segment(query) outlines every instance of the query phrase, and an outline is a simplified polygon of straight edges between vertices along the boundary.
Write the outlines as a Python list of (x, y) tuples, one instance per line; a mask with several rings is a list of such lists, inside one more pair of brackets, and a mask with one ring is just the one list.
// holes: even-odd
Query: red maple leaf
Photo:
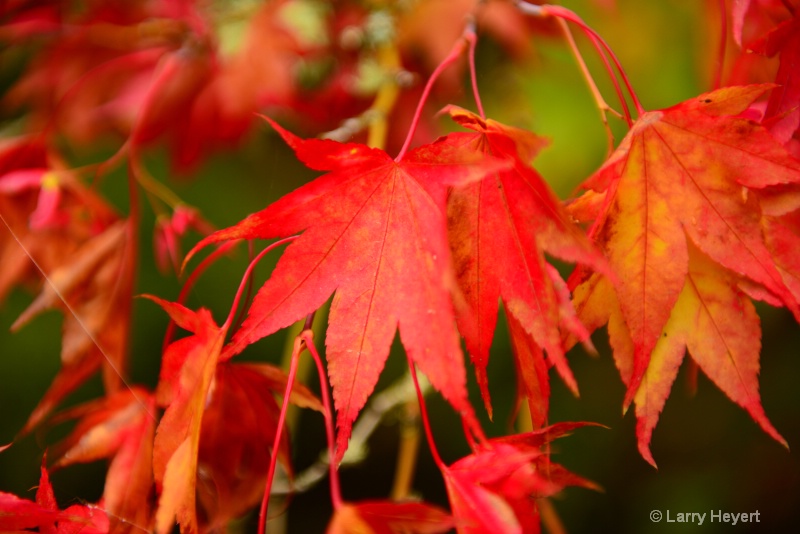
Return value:
[(334, 293), (326, 339), (328, 368), (338, 415), (337, 460), (344, 454), (353, 422), (376, 384), (398, 326), (401, 339), (410, 356), (457, 411), (474, 421), (473, 411), (467, 399), (464, 367), (449, 291), (454, 287), (444, 212), (448, 186), (469, 183), (504, 165), (478, 153), (461, 137), (447, 137), (409, 152), (402, 161), (394, 161), (386, 152), (359, 144), (299, 138), (270, 121), (302, 162), (314, 169), (331, 171), (232, 227), (216, 232), (199, 243), (195, 250), (208, 244), (230, 239), (277, 238), (303, 232), (284, 252), (269, 280), (260, 288), (247, 317), (224, 354), (236, 354), (251, 343), (289, 325), (319, 308)]
[[(467, 348), (476, 367), (477, 378), (487, 409), (491, 415), (486, 367), (498, 313), (498, 300), (502, 300), (511, 320), (522, 326), (538, 345), (545, 348), (550, 360), (574, 392), (578, 390), (565, 358), (559, 326), (583, 339), (589, 335), (576, 319), (571, 306), (564, 306), (559, 287), (565, 285), (559, 275), (545, 260), (544, 251), (566, 261), (579, 261), (597, 267), (604, 267), (603, 259), (577, 227), (573, 224), (555, 196), (538, 173), (529, 166), (530, 161), (546, 141), (528, 132), (485, 119), (463, 109), (450, 107), (448, 112), (456, 122), (479, 133), (461, 135), (472, 143), (476, 151), (509, 161), (510, 167), (494, 173), (488, 178), (452, 192), (448, 204), (448, 227), (455, 269), (467, 306), (459, 312), (459, 329), (466, 339)], [(521, 333), (515, 333), (515, 354), (525, 370), (536, 365), (531, 359), (542, 359), (541, 349), (522, 350)], [(532, 380), (530, 373), (521, 373), (524, 383)], [(537, 387), (530, 383), (525, 389), (531, 391)]]
[[(153, 448), (153, 473), (160, 497), (155, 519), (155, 530), (160, 533), (169, 532), (176, 516), (183, 530), (192, 532), (215, 528), (242, 513), (258, 501), (262, 493), (271, 455), (276, 453), (286, 469), (291, 472), (288, 435), (284, 434), (276, 452), (269, 449), (276, 433), (279, 408), (271, 392), (285, 390), (287, 378), (282, 371), (270, 365), (254, 364), (231, 364), (219, 355), (228, 324), (218, 327), (206, 308), (194, 311), (178, 304), (147, 296), (162, 307), (180, 327), (192, 332), (191, 336), (174, 341), (165, 350), (156, 397), (160, 405), (167, 407), (158, 427)], [(321, 404), (308, 389), (296, 383), (287, 402), (321, 411)], [(199, 505), (203, 513), (196, 512)]]
[(560, 465), (550, 461), (549, 455), (542, 451), (541, 447), (553, 439), (566, 435), (573, 429), (586, 425), (586, 423), (561, 423), (537, 431), (490, 441), (487, 446), (447, 467), (440, 466), (443, 473), (458, 532), (473, 534), (488, 532), (519, 533), (535, 533), (540, 531), (538, 506), (535, 499), (551, 496), (568, 486), (580, 486), (592, 489), (599, 489), (596, 484), (570, 472)]

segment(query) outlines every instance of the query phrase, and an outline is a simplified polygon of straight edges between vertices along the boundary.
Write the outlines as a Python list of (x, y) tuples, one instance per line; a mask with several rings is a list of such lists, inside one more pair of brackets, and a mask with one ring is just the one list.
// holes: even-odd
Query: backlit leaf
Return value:
[(334, 293), (326, 339), (328, 367), (338, 416), (337, 461), (344, 453), (353, 423), (375, 386), (397, 329), (408, 354), (458, 412), (474, 422), (473, 410), (467, 399), (464, 368), (449, 292), (453, 287), (444, 211), (447, 187), (470, 183), (503, 165), (478, 154), (460, 137), (449, 137), (411, 151), (398, 163), (382, 151), (362, 145), (300, 138), (271, 123), (304, 163), (314, 169), (331, 171), (234, 226), (207, 237), (197, 247), (224, 240), (285, 237), (302, 231), (302, 235), (288, 246), (269, 280), (260, 288), (247, 317), (222, 356), (227, 357), (244, 349), (247, 345), (282, 328), (316, 310)]
[[(615, 359), (627, 388), (625, 407), (635, 398), (651, 406), (637, 406), (638, 415), (647, 414), (650, 423), (638, 426), (640, 449), (646, 452), (657, 409), (653, 398), (665, 399), (677, 367), (674, 361), (682, 355), (678, 342), (671, 344), (669, 356), (658, 346), (670, 322), (686, 319), (675, 317), (689, 308), (687, 292), (704, 301), (732, 305), (737, 299), (737, 284), (753, 295), (761, 294), (769, 302), (786, 306), (798, 317), (798, 303), (783, 277), (762, 231), (762, 212), (757, 191), (800, 183), (800, 161), (792, 158), (758, 123), (737, 116), (769, 86), (727, 87), (660, 111), (644, 113), (601, 169), (585, 182), (584, 187), (605, 195), (604, 204), (589, 234), (606, 254), (617, 281), (613, 284), (597, 275), (578, 270), (571, 279), (578, 315), (590, 330), (607, 323)], [(759, 323), (749, 303), (735, 306), (743, 316), (720, 321), (721, 305), (716, 309), (704, 308), (693, 314), (700, 323), (685, 324), (683, 335), (694, 360), (711, 376), (730, 368), (731, 359), (748, 368), (742, 379), (749, 392), (743, 393), (730, 377), (711, 378), (738, 403), (743, 405), (772, 436), (783, 441), (764, 417), (753, 381), (758, 367)], [(690, 261), (690, 251), (694, 246), (713, 268), (702, 268), (708, 281), (696, 290), (686, 289), (698, 276), (699, 260)], [(755, 340), (723, 333), (734, 324), (755, 336)], [(640, 390), (646, 373), (650, 373), (645, 393)], [(651, 359), (657, 357), (656, 368), (650, 371)], [(705, 336), (707, 342), (701, 343), (698, 336)]]

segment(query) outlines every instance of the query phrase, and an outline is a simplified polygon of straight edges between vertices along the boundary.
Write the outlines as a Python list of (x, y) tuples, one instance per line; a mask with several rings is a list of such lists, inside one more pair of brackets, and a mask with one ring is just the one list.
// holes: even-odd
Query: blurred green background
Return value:
[[(642, 461), (636, 449), (633, 413), (620, 414), (624, 390), (608, 350), (604, 329), (592, 336), (601, 356), (592, 359), (579, 346), (568, 355), (582, 395), (575, 399), (554, 375), (550, 421), (596, 421), (610, 428), (586, 428), (553, 444), (554, 460), (605, 488), (602, 493), (570, 488), (555, 500), (555, 506), (568, 532), (672, 533), (683, 532), (788, 532), (800, 528), (800, 457), (775, 443), (701, 374), (697, 394), (689, 396), (684, 365), (654, 435), (652, 448), (659, 470)], [(604, 160), (605, 138), (596, 108), (568, 50), (557, 37), (536, 38), (534, 57), (513, 67), (501, 59), (500, 47), (482, 40), (478, 60), (479, 81), (489, 116), (530, 129), (553, 140), (535, 164), (563, 199)], [(645, 108), (651, 109), (668, 106), (710, 89), (711, 67), (716, 49), (718, 25), (717, 2), (693, 0), (638, 1), (618, 0), (616, 10), (606, 11), (602, 2), (565, 2), (605, 37), (620, 58)], [(313, 177), (266, 127), (258, 127), (240, 150), (212, 157), (193, 180), (169, 180), (165, 154), (148, 155), (147, 167), (218, 227), (229, 226)], [(7, 328), (34, 297), (30, 292), (15, 290), (0, 309), (0, 443), (11, 442), (57, 371), (61, 318), (51, 311), (12, 336)], [(800, 446), (800, 360), (800, 329), (788, 312), (759, 305), (762, 322), (761, 396), (767, 416), (795, 450)], [(372, 437), (364, 463), (341, 472), (345, 499), (375, 498), (389, 495), (400, 429), (396, 417), (389, 417)], [(134, 306), (131, 382), (155, 386), (166, 315), (152, 303), (139, 299)], [(60, 428), (24, 438), (0, 455), (0, 490), (32, 498), (43, 450), (66, 430)], [(224, 319), (247, 259), (243, 248), (210, 269), (192, 293), (189, 305), (210, 307), (218, 323)], [(504, 325), (499, 324), (489, 372), (496, 421), (484, 420), (491, 435), (506, 433), (515, 380)], [(52, 475), (59, 502), (95, 501), (102, 493), (103, 462), (67, 468)], [(289, 532), (321, 532), (331, 513), (326, 481), (306, 493), (295, 496), (288, 509)], [(432, 393), (429, 400), (437, 442), (445, 461), (452, 462), (469, 452), (455, 416), (441, 398)], [(153, 214), (146, 211), (141, 232), (143, 239), (137, 291), (176, 299), (181, 282), (155, 272), (150, 242)], [(760, 524), (686, 524), (650, 522), (650, 510), (677, 512), (760, 512)], [(298, 470), (314, 461), (325, 443), (322, 422), (316, 414), (303, 414), (294, 441)], [(414, 486), (422, 498), (447, 506), (444, 485), (423, 443)], [(249, 348), (241, 358), (280, 362), (286, 335), (281, 332)], [(577, 40), (609, 104), (617, 107), (606, 78), (585, 39)], [(405, 361), (396, 345), (380, 383), (385, 386), (401, 375)], [(126, 183), (121, 174), (106, 180), (104, 188), (112, 201), (123, 207)], [(101, 394), (100, 380), (94, 380), (68, 399), (70, 405)], [(278, 255), (270, 255), (256, 275), (264, 281)], [(625, 132), (622, 124), (612, 118), (618, 141)], [(476, 406), (481, 406), (473, 378), (469, 377)], [(239, 525), (245, 532), (253, 528), (252, 518)]]

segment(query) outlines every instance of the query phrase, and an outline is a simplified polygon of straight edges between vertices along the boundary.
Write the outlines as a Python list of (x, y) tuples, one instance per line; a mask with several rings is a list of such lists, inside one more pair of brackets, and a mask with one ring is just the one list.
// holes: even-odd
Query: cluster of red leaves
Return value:
[[(222, 353), (224, 358), (314, 312), (334, 293), (326, 336), (326, 354), (337, 414), (336, 462), (343, 457), (354, 421), (374, 389), (397, 330), (411, 362), (419, 366), (475, 433), (482, 434), (467, 398), (465, 371), (456, 329), (456, 314), (449, 293), (461, 301), (458, 322), (476, 364), (487, 404), (489, 391), (484, 369), (497, 315), (497, 298), (502, 295), (517, 327), (519, 367), (543, 372), (523, 372), (523, 393), (535, 408), (537, 427), (546, 421), (548, 383), (546, 369), (555, 363), (574, 384), (564, 358), (560, 332), (589, 336), (575, 318), (559, 274), (544, 262), (543, 250), (600, 267), (603, 261), (569, 219), (541, 178), (524, 161), (542, 142), (526, 132), (482, 119), (466, 111), (453, 109), (451, 114), (478, 133), (454, 133), (393, 159), (383, 151), (358, 144), (299, 138), (267, 119), (306, 165), (329, 172), (232, 227), (211, 234), (194, 249), (227, 240), (279, 238), (301, 233), (286, 249), (268, 281), (260, 289), (243, 324)], [(535, 498), (551, 494), (573, 480), (563, 472), (563, 483), (542, 474), (541, 462), (550, 462), (540, 451), (517, 451), (511, 444), (494, 445), (444, 469), (459, 530), (481, 532), (504, 524), (503, 533), (538, 525)], [(496, 502), (503, 509), (489, 513), (473, 500)], [(367, 522), (358, 506), (337, 511)], [(479, 497), (488, 490), (509, 498), (509, 504), (498, 497)], [(541, 226), (532, 228), (523, 218), (534, 216)], [(451, 247), (457, 252), (456, 273), (451, 265)], [(546, 362), (537, 342), (544, 345), (551, 360)], [(489, 228), (475, 229), (479, 215)], [(500, 192), (498, 201), (481, 189)], [(496, 209), (496, 213), (469, 213), (474, 211)], [(506, 266), (509, 249), (514, 255)]]
[[(5, 97), (7, 105), (28, 106), (32, 134), (0, 144), (1, 299), (12, 286), (47, 277), (41, 293), (15, 323), (14, 329), (50, 307), (63, 310), (62, 369), (23, 429), (27, 433), (99, 368), (103, 370), (106, 397), (63, 412), (53, 422), (78, 419), (74, 429), (52, 452), (56, 467), (102, 459), (110, 460), (101, 507), (75, 506), (59, 511), (44, 467), (35, 502), (0, 493), (0, 527), (20, 532), (171, 531), (177, 519), (183, 532), (213, 531), (256, 506), (275, 459), (292, 475), (288, 435), (278, 433), (282, 410), (272, 394), (287, 389), (288, 376), (273, 366), (229, 362), (247, 346), (314, 313), (333, 295), (325, 341), (338, 430), (330, 455), (337, 465), (345, 453), (355, 420), (373, 392), (397, 331), (412, 365), (420, 368), (463, 420), (474, 453), (447, 466), (438, 459), (450, 499), (451, 513), (422, 502), (338, 502), (329, 532), (538, 532), (538, 501), (570, 485), (595, 487), (551, 461), (547, 443), (577, 427), (566, 423), (496, 440), (486, 440), (468, 398), (460, 336), (464, 337), (487, 411), (492, 413), (487, 365), (501, 301), (505, 310), (519, 379), (517, 403), (527, 402), (535, 429), (547, 424), (550, 367), (577, 393), (565, 350), (606, 323), (616, 364), (627, 387), (624, 406), (635, 402), (640, 453), (651, 463), (650, 439), (687, 348), (695, 364), (778, 441), (786, 443), (764, 414), (758, 391), (760, 325), (751, 298), (784, 307), (800, 318), (800, 186), (799, 135), (798, 18), (785, 1), (734, 1), (734, 37), (743, 49), (780, 58), (773, 83), (726, 87), (663, 110), (642, 113), (612, 155), (584, 185), (586, 192), (565, 209), (530, 163), (546, 142), (532, 134), (453, 106), (446, 111), (467, 131), (448, 135), (391, 158), (387, 151), (360, 143), (300, 138), (267, 119), (305, 165), (326, 173), (231, 227), (210, 234), (193, 249), (234, 240), (293, 238), (228, 343), (230, 320), (219, 327), (209, 311), (151, 297), (188, 336), (167, 344), (155, 392), (125, 383), (140, 212), (122, 217), (59, 158), (51, 143), (57, 133), (78, 146), (117, 132), (126, 140), (118, 154), (129, 156), (132, 183), (145, 175), (136, 154), (148, 145), (167, 141), (176, 167), (186, 171), (213, 147), (240, 140), (258, 109), (311, 117), (321, 130), (367, 109), (376, 89), (363, 89), (364, 49), (392, 42), (403, 66), (425, 75), (447, 58), (473, 2), (434, 0), (417, 4), (400, 19), (397, 36), (382, 36), (371, 11), (358, 2), (341, 2), (330, 17), (306, 11), (315, 4), (298, 0), (267, 2), (248, 13), (239, 45), (230, 51), (219, 23), (202, 2), (93, 2), (77, 13), (58, 2), (11, 2), (3, 6), (0, 38), (16, 42), (33, 39), (41, 43), (23, 77)], [(179, 241), (190, 228), (206, 235), (212, 230), (196, 210), (162, 199), (173, 211), (158, 218), (155, 249), (161, 265), (180, 263)], [(532, 25), (512, 3), (491, 2), (481, 11), (483, 28), (516, 53), (525, 54)], [(323, 404), (298, 383), (286, 401), (324, 412)], [(566, 283), (544, 255), (579, 265)], [(392, 113), (406, 115), (413, 100), (400, 98)], [(454, 91), (460, 73), (453, 69), (442, 86)], [(301, 15), (321, 32), (324, 38), (303, 31)], [(758, 77), (741, 66), (734, 75), (754, 82)], [(591, 224), (587, 237), (572, 220)], [(771, 89), (768, 101), (753, 103)]]
[(562, 423), (531, 432), (491, 440), (486, 447), (442, 469), (454, 516), (459, 532), (474, 534), (489, 532), (520, 533), (537, 533), (541, 528), (537, 500), (554, 495), (567, 486), (578, 486), (598, 490), (595, 484), (570, 472), (550, 460), (549, 454), (542, 450), (552, 440), (565, 435), (584, 423)]
[[(251, 112), (268, 101), (286, 101), (292, 89), (289, 74), (300, 49), (290, 29), (279, 24), (276, 13), (285, 2), (269, 2), (251, 14), (252, 22), (238, 49), (227, 57), (222, 54), (211, 22), (199, 3), (189, 0), (174, 2), (128, 1), (93, 2), (84, 10), (76, 10), (55, 1), (45, 8), (35, 1), (7, 7), (5, 31), (14, 42), (34, 38), (43, 43), (21, 80), (6, 94), (5, 101), (14, 106), (29, 105), (32, 110), (31, 120), (45, 131), (55, 129), (77, 144), (88, 144), (110, 133), (122, 133), (133, 146), (165, 139), (172, 143), (173, 160), (179, 168), (188, 168), (210, 148), (239, 139), (251, 123)], [(21, 26), (29, 31), (13, 31)]]
[[(207, 310), (192, 311), (180, 305), (153, 298), (180, 327), (190, 331), (192, 335), (172, 343), (166, 348), (158, 390), (153, 393), (138, 387), (129, 387), (100, 399), (63, 412), (51, 422), (79, 419), (74, 429), (53, 451), (56, 468), (106, 458), (110, 461), (101, 505), (114, 532), (151, 530), (170, 532), (176, 517), (187, 532), (207, 531), (220, 527), (251, 508), (260, 500), (271, 455), (270, 445), (274, 439), (279, 409), (272, 392), (286, 388), (286, 375), (279, 369), (266, 364), (231, 364), (219, 356), (225, 331), (215, 324)], [(288, 400), (297, 405), (323, 411), (319, 402), (304, 386), (297, 384)], [(289, 443), (287, 438), (281, 442), (277, 455), (291, 474)], [(0, 516), (16, 513), (12, 508), (2, 508)], [(158, 407), (166, 410), (159, 421), (156, 417)], [(157, 494), (159, 502), (154, 510), (150, 504)]]
[[(228, 326), (218, 327), (206, 310), (191, 311), (178, 304), (155, 299), (190, 336), (167, 346), (156, 393), (125, 383), (132, 292), (138, 255), (138, 212), (123, 220), (107, 202), (81, 180), (86, 170), (69, 170), (58, 155), (53, 142), (60, 135), (76, 146), (92, 144), (114, 132), (127, 140), (109, 165), (128, 155), (134, 179), (145, 175), (137, 154), (150, 145), (168, 141), (175, 169), (188, 171), (208, 149), (239, 140), (251, 125), (254, 109), (268, 109), (312, 118), (319, 130), (364, 110), (371, 100), (356, 84), (368, 48), (387, 38), (398, 48), (402, 66), (423, 76), (441, 62), (472, 6), (470, 2), (425, 2), (400, 16), (396, 39), (369, 32), (371, 12), (358, 3), (343, 3), (330, 17), (308, 11), (315, 4), (288, 0), (267, 3), (247, 14), (238, 44), (226, 43), (225, 15), (214, 15), (204, 6), (190, 0), (180, 2), (94, 2), (79, 10), (58, 1), (4, 3), (0, 38), (17, 44), (37, 43), (24, 74), (4, 97), (5, 106), (30, 109), (26, 118), (31, 135), (3, 142), (0, 172), (4, 261), (0, 291), (46, 276), (41, 294), (13, 325), (17, 329), (44, 310), (58, 307), (65, 315), (61, 370), (20, 434), (27, 433), (44, 421), (61, 401), (102, 367), (107, 396), (60, 414), (50, 422), (78, 419), (74, 430), (53, 452), (56, 467), (108, 458), (110, 462), (102, 504), (115, 532), (151, 528), (166, 533), (176, 519), (186, 531), (215, 529), (250, 508), (258, 501), (272, 454), (269, 446), (275, 437), (278, 407), (270, 391), (284, 387), (286, 377), (273, 367), (226, 363), (240, 346), (270, 332), (264, 323), (248, 339), (249, 321), (235, 335), (233, 348), (222, 349)], [(384, 309), (409, 317), (402, 329), (415, 345), (411, 353), (436, 384), (480, 432), (466, 395), (465, 376), (448, 290), (449, 255), (444, 210), (448, 186), (477, 179), (507, 162), (476, 166), (484, 157), (472, 147), (439, 143), (445, 153), (414, 151), (405, 160), (418, 175), (438, 185), (393, 182), (392, 159), (377, 150), (364, 166), (385, 166), (389, 198), (406, 185), (418, 189), (411, 200), (398, 197), (398, 213), (407, 212), (389, 237), (398, 247), (393, 256), (381, 249), (370, 252), (371, 261), (386, 265), (400, 258), (417, 256), (411, 271), (392, 269), (394, 277), (377, 286), (380, 302), (392, 286), (420, 287)], [(396, 327), (381, 314), (373, 315), (361, 286), (369, 279), (354, 277), (353, 296), (365, 304), (363, 325), (343, 334), (341, 356), (331, 349), (328, 356), (332, 371), (340, 425), (338, 455), (344, 454), (350, 425), (368, 397), (382, 365), (357, 366), (362, 354), (346, 355), (355, 340), (377, 341), (384, 360)], [(207, 234), (211, 229), (196, 210), (161, 197), (173, 213), (157, 212), (155, 247), (160, 269), (180, 263), (180, 239), (191, 229)], [(531, 23), (509, 4), (496, 3), (482, 11), (482, 25), (516, 55), (526, 54)], [(395, 515), (433, 515), (433, 523), (452, 525), (449, 514), (415, 503), (376, 505), (351, 505), (359, 517)], [(335, 64), (335, 71), (313, 80), (294, 75), (302, 64)], [(320, 410), (322, 406), (301, 386), (295, 386), (292, 401)], [(436, 12), (455, 22), (443, 32), (427, 32)], [(315, 310), (335, 288), (346, 295), (338, 279), (299, 315)], [(291, 474), (286, 434), (275, 452)], [(310, 14), (324, 32), (324, 37), (303, 34)], [(445, 94), (457, 90), (457, 69), (441, 87)], [(392, 113), (402, 116), (415, 99), (401, 98)], [(405, 124), (396, 120), (388, 142), (397, 144)], [(358, 160), (352, 153), (340, 153), (343, 167)], [(418, 226), (416, 242), (405, 237), (409, 224)], [(363, 235), (349, 245), (351, 257), (362, 245)], [(305, 222), (294, 215), (290, 224), (303, 230)], [(437, 228), (439, 235), (431, 241), (426, 228)], [(352, 41), (353, 29), (361, 29), (360, 43)], [(422, 317), (411, 313), (424, 307), (432, 311)], [(89, 171), (100, 177), (106, 170), (101, 166)], [(336, 346), (336, 332), (331, 332), (328, 345)], [(47, 528), (36, 522), (18, 528)], [(348, 388), (347, 376), (361, 376)], [(18, 514), (13, 505), (2, 513)], [(343, 521), (339, 513), (330, 528)]]
[[(181, 305), (150, 297), (163, 307), (178, 326), (192, 332), (192, 336), (174, 342), (165, 350), (156, 398), (158, 405), (166, 409), (159, 423), (153, 447), (152, 470), (159, 496), (158, 509), (155, 518), (155, 530), (160, 533), (170, 531), (176, 517), (184, 530), (195, 533), (201, 523), (204, 530), (217, 528), (251, 508), (260, 500), (271, 455), (270, 446), (275, 436), (279, 409), (271, 391), (282, 391), (286, 385), (286, 375), (277, 368), (264, 364), (231, 364), (220, 354), (227, 327), (217, 327), (207, 310), (192, 311)], [(296, 385), (288, 402), (323, 411), (319, 402), (304, 386)], [(288, 439), (283, 439), (275, 453), (291, 473)], [(195, 507), (201, 505), (202, 515)]]
[(0, 149), (0, 209), (5, 223), (0, 230), (0, 247), (3, 251), (4, 265), (0, 282), (0, 297), (4, 297), (14, 285), (36, 281), (40, 272), (46, 273), (48, 280), (39, 295), (15, 322), (11, 329), (20, 328), (38, 313), (54, 308), (64, 313), (61, 356), (62, 370), (29, 419), (24, 431), (34, 428), (69, 393), (102, 367), (105, 386), (111, 393), (121, 388), (120, 373), (124, 367), (127, 353), (132, 275), (130, 225), (102, 198), (82, 184), (73, 173), (64, 168), (64, 164), (35, 139), (17, 138), (6, 141)]
[[(280, 0), (255, 4), (231, 2), (210, 6), (198, 1), (113, 0), (90, 2), (84, 10), (56, 0), (40, 1), (5, 2), (0, 13), (0, 38), (18, 45), (34, 42), (39, 46), (24, 75), (3, 98), (7, 107), (30, 107), (29, 118), (35, 130), (57, 131), (77, 145), (88, 145), (112, 133), (122, 134), (133, 147), (164, 141), (170, 144), (173, 162), (177, 170), (189, 171), (209, 150), (239, 141), (252, 125), (255, 111), (265, 109), (313, 123), (316, 131), (335, 128), (340, 121), (368, 108), (378, 84), (365, 73), (370, 66), (372, 47), (391, 40), (398, 49), (401, 67), (425, 77), (441, 61), (460, 32), (464, 17), (474, 9), (471, 1), (434, 0), (403, 9), (396, 28), (382, 30), (368, 7), (357, 1), (340, 2), (333, 11), (307, 0)], [(481, 14), (482, 25), (514, 55), (524, 55), (530, 48), (529, 34), (534, 27), (511, 4), (491, 3)], [(407, 98), (394, 113), (408, 116), (416, 101)], [(391, 137), (401, 139), (407, 124), (401, 120)], [(445, 94), (457, 91), (455, 71)], [(436, 21), (437, 31), (428, 31), (428, 25)]]

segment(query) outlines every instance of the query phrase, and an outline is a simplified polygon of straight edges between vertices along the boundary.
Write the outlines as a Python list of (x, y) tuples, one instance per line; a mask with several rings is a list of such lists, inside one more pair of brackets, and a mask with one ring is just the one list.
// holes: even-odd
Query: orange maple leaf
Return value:
[[(589, 190), (585, 201), (578, 200), (573, 209), (582, 216), (593, 209), (599, 212), (589, 234), (606, 254), (618, 281), (613, 285), (599, 275), (578, 270), (570, 280), (578, 315), (590, 331), (608, 322), (610, 341), (627, 390), (624, 405), (637, 400), (639, 448), (652, 464), (648, 449), (650, 434), (672, 383), (672, 369), (685, 344), (696, 363), (736, 402), (743, 406), (770, 435), (784, 443), (762, 411), (756, 382), (760, 334), (757, 317), (742, 290), (788, 308), (800, 317), (797, 300), (785, 283), (767, 244), (761, 226), (762, 213), (758, 196), (749, 191), (800, 182), (800, 162), (792, 158), (761, 125), (737, 115), (771, 86), (762, 85), (724, 88), (663, 110), (643, 114), (611, 157), (583, 186)], [(669, 372), (661, 359), (667, 349), (673, 352)], [(679, 314), (690, 313), (698, 322), (689, 322)], [(670, 331), (681, 331), (677, 341), (670, 338)], [(744, 338), (740, 332), (757, 336), (754, 341)]]

